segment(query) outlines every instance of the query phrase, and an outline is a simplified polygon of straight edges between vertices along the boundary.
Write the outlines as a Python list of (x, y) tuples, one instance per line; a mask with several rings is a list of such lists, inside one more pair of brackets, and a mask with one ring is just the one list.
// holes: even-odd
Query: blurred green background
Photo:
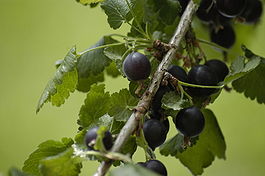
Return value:
[[(63, 57), (73, 45), (77, 45), (78, 51), (82, 51), (97, 41), (102, 35), (115, 32), (108, 27), (106, 17), (100, 9), (90, 9), (79, 4), (72, 0), (0, 0), (0, 81), (1, 85), (0, 90), (0, 175), (6, 175), (7, 171), (11, 166), (22, 167), (24, 161), (31, 152), (35, 150), (38, 144), (48, 139), (58, 140), (62, 137), (73, 137), (77, 130), (76, 122), (79, 109), (86, 95), (76, 91), (60, 109), (47, 104), (37, 116), (35, 112), (35, 107), (42, 91), (47, 82), (53, 75), (55, 70), (54, 62)], [(265, 106), (245, 98), (241, 94), (223, 92), (221, 96), (211, 108), (215, 112), (227, 142), (227, 160), (215, 160), (212, 166), (206, 169), (204, 175), (219, 176), (228, 175), (253, 176), (265, 176)], [(261, 22), (252, 33), (247, 33), (242, 35), (250, 35), (250, 40), (244, 43), (255, 52), (265, 57), (264, 43), (265, 39), (265, 23)], [(158, 158), (166, 164), (170, 176), (191, 176), (190, 172), (175, 159), (163, 157), (158, 154)], [(114, 92), (128, 85), (125, 79), (114, 80), (107, 78), (107, 90)], [(82, 175), (92, 175), (96, 169), (98, 162), (85, 162)], [(143, 153), (140, 149), (135, 157), (136, 162), (144, 160)], [(176, 131), (172, 126), (169, 136), (175, 135)], [(126, 27), (117, 32), (125, 33)]]

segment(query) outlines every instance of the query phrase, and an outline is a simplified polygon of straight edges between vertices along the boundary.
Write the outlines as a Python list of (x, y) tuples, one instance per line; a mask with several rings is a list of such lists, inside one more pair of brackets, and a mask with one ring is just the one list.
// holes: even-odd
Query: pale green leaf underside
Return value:
[(73, 47), (67, 54), (64, 59), (62, 63), (58, 68), (56, 72), (54, 77), (49, 81), (44, 90), (39, 100), (36, 111), (38, 113), (41, 108), (47, 101), (51, 101), (52, 105), (58, 106), (62, 105), (69, 96), (70, 92), (74, 92), (75, 89), (77, 84), (78, 78), (78, 76), (76, 68), (76, 60), (78, 56), (77, 56), (75, 47)]

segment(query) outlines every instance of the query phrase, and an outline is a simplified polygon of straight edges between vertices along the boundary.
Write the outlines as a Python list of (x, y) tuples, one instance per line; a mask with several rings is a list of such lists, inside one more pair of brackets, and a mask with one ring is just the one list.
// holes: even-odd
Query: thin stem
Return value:
[(223, 51), (229, 52), (228, 51), (228, 49), (227, 49), (212, 42), (207, 41), (202, 39), (197, 39), (198, 42), (212, 46), (220, 49)]
[(117, 160), (122, 161), (128, 163), (133, 163), (132, 159), (129, 157), (125, 155), (123, 155), (119, 153), (111, 152), (107, 153), (103, 153), (95, 151), (87, 151), (83, 153), (86, 155), (90, 155), (102, 157), (113, 160)]
[(224, 85), (217, 86), (213, 86), (201, 85), (192, 84), (180, 81), (179, 79), (178, 82), (178, 83), (184, 86), (192, 87), (203, 88), (209, 88), (220, 89), (224, 87)]
[[(159, 87), (164, 75), (166, 70), (169, 66), (176, 55), (177, 49), (179, 46), (191, 24), (193, 16), (198, 8), (198, 4), (195, 3), (191, 0), (182, 16), (174, 34), (171, 39), (169, 44), (176, 46), (176, 47), (170, 49), (164, 57), (157, 69), (150, 84), (148, 88), (139, 102), (133, 113), (128, 120), (124, 126), (121, 130), (111, 150), (113, 152), (119, 152), (122, 147), (128, 139), (135, 131), (139, 127), (139, 123), (149, 109), (152, 99)], [(94, 176), (104, 176), (112, 165), (112, 161), (103, 161)]]
[(116, 46), (126, 44), (122, 42), (118, 43), (115, 43), (103, 45), (93, 48), (90, 48), (82, 52), (78, 53), (78, 55), (82, 55), (88, 52), (90, 52), (94, 50), (100, 49), (108, 47)]

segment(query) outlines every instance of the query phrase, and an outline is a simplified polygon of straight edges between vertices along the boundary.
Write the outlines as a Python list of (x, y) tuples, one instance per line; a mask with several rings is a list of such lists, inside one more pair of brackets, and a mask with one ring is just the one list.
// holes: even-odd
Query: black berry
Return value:
[[(85, 145), (89, 148), (87, 149), (94, 150), (94, 145), (96, 141), (97, 136), (97, 132), (99, 128), (98, 127), (94, 127), (94, 128), (89, 129), (86, 134), (85, 137)], [(108, 130), (107, 132), (106, 130), (105, 135), (103, 139), (103, 143), (106, 149), (107, 150), (111, 149), (111, 148), (113, 144), (113, 139), (111, 134)]]
[(228, 67), (227, 66), (224, 62), (223, 62), (219, 60), (213, 59), (208, 61), (204, 64), (207, 66), (214, 72), (215, 72), (218, 79), (218, 82), (220, 82), (224, 80), (224, 78), (228, 75), (229, 71)]
[(234, 30), (231, 25), (227, 24), (223, 24), (218, 30), (214, 29), (212, 29), (210, 35), (211, 41), (225, 48), (229, 48), (232, 47), (235, 42), (236, 38), (236, 36)]
[(216, 5), (218, 12), (227, 17), (231, 17), (232, 18), (238, 16), (244, 9), (246, 5), (246, 0), (216, 0)]
[(151, 66), (150, 62), (146, 56), (138, 52), (133, 52), (126, 57), (123, 63), (123, 70), (128, 79), (133, 81), (137, 81), (146, 79), (149, 77), (151, 70)]
[(162, 104), (162, 102), (161, 102), (164, 95), (166, 93), (172, 90), (170, 88), (169, 86), (160, 86), (155, 95), (153, 98), (151, 105), (151, 108), (153, 112), (158, 113), (160, 111)]
[(217, 11), (215, 7), (215, 5), (213, 1), (214, 0), (202, 0), (198, 9), (196, 13), (197, 17), (201, 20), (205, 22), (208, 22), (213, 21), (217, 13)]
[(167, 170), (163, 163), (157, 160), (150, 160), (146, 162), (146, 166), (144, 166), (148, 169), (149, 169), (162, 176), (167, 176)]
[(187, 81), (187, 74), (185, 70), (181, 67), (176, 65), (172, 65), (168, 68), (168, 72), (173, 76), (179, 80), (185, 82)]
[[(199, 65), (192, 67), (188, 74), (188, 82), (192, 84), (210, 86), (216, 86), (218, 82), (218, 79), (216, 75), (208, 66), (204, 65)], [(187, 86), (187, 91), (191, 96), (198, 97), (206, 97), (212, 94), (216, 91), (216, 89), (208, 88), (207, 88), (188, 87)]]
[(145, 138), (148, 144), (151, 149), (156, 150), (154, 149), (162, 144), (163, 144), (166, 139), (167, 134), (168, 130), (166, 126), (161, 122), (158, 120), (154, 119), (150, 119), (146, 121), (145, 122), (143, 126), (143, 130)]
[(176, 117), (174, 121), (176, 127), (179, 131), (182, 134), (187, 137), (195, 137), (199, 135), (202, 131), (204, 127), (205, 123), (205, 120), (203, 115), (201, 111), (196, 107), (191, 107), (187, 108), (180, 110)]
[(261, 1), (259, 0), (247, 0), (247, 4), (245, 9), (240, 16), (240, 17), (244, 18), (245, 22), (248, 23), (253, 23), (257, 22), (260, 18), (262, 14), (263, 10), (263, 5)]

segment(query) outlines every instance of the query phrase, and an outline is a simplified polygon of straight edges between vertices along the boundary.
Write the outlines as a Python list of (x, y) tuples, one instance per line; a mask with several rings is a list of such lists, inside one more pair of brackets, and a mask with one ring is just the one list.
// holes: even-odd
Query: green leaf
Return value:
[(16, 168), (10, 168), (8, 174), (10, 176), (31, 176), (23, 172)]
[(173, 91), (169, 91), (171, 92), (168, 92), (163, 96), (162, 101), (163, 106), (168, 109), (179, 110), (181, 110), (182, 109), (190, 106), (190, 102), (188, 100), (181, 98), (181, 96), (175, 92)]
[(121, 75), (120, 71), (118, 70), (116, 65), (115, 62), (112, 62), (106, 69), (106, 73), (110, 76), (114, 78), (115, 78)]
[(136, 165), (128, 164), (126, 165), (113, 170), (110, 172), (110, 176), (126, 176), (124, 175), (129, 176), (159, 176), (159, 175), (151, 171), (146, 169), (143, 167)]
[(263, 104), (265, 104), (265, 93), (264, 89), (265, 85), (265, 62), (263, 61), (253, 70), (244, 76), (239, 79), (232, 82), (232, 85), (235, 90), (240, 93), (244, 93), (244, 95), (252, 100), (254, 100), (256, 99), (258, 103)]
[(97, 136), (95, 146), (94, 144), (94, 149), (101, 152), (106, 152), (105, 146), (103, 142), (103, 138), (105, 137), (105, 134), (108, 129), (108, 128), (104, 126), (100, 126), (97, 132)]
[(116, 121), (127, 121), (131, 114), (133, 109), (137, 104), (138, 99), (132, 96), (128, 90), (127, 89), (123, 89), (118, 93), (113, 93), (111, 96), (111, 101), (110, 99), (111, 104), (110, 108), (108, 112), (110, 116), (113, 116)]
[(88, 78), (85, 78), (79, 77), (77, 86), (77, 90), (83, 92), (88, 92), (93, 84), (97, 83), (104, 82), (104, 74), (103, 72), (97, 75), (95, 75), (91, 74)]
[[(122, 73), (122, 66), (123, 60), (125, 56), (124, 54), (126, 53), (127, 49), (125, 45), (118, 45), (116, 46), (108, 47), (104, 49), (104, 54), (115, 63), (116, 69), (118, 69), (119, 72)], [(117, 41), (115, 42), (113, 43), (115, 43), (119, 42)]]
[(198, 139), (195, 144), (183, 151), (181, 145), (183, 144), (181, 140), (182, 140), (180, 136), (176, 136), (161, 146), (160, 151), (161, 154), (167, 156), (169, 155), (174, 156), (180, 160), (182, 164), (188, 168), (194, 175), (200, 175), (203, 173), (203, 169), (209, 166), (214, 161), (215, 155), (219, 158), (225, 159), (225, 154), (226, 146), (223, 135), (219, 126), (216, 118), (212, 111), (208, 109), (204, 109), (203, 112), (205, 119), (205, 127), (203, 131), (200, 135)]
[(121, 153), (127, 155), (131, 156), (129, 157), (133, 156), (133, 155), (135, 152), (137, 148), (136, 139), (136, 137), (134, 136), (130, 136), (130, 137), (126, 142), (121, 149)]
[(74, 46), (68, 53), (61, 64), (58, 68), (56, 72), (54, 78), (49, 81), (40, 98), (37, 106), (36, 113), (37, 111), (38, 113), (41, 108), (47, 101), (51, 101), (53, 105), (58, 106), (62, 105), (69, 96), (70, 92), (74, 92), (75, 89), (77, 84), (78, 77), (76, 67), (76, 61), (78, 56), (76, 53), (76, 49)]
[[(104, 48), (99, 48), (101, 49), (96, 49), (82, 54), (78, 60), (77, 66), (79, 77), (84, 78), (88, 78), (91, 74), (96, 75), (100, 74), (105, 68), (106, 67), (110, 64), (111, 60), (105, 56), (103, 52), (104, 50)], [(91, 49), (104, 45), (116, 42), (108, 36), (105, 36), (99, 40), (96, 44), (89, 48), (90, 49)]]
[(230, 70), (231, 68), (231, 73), (225, 78), (224, 83), (225, 84), (227, 84), (240, 78), (244, 76), (253, 70), (260, 64), (261, 60), (262, 59), (258, 57), (254, 57), (246, 62), (246, 58), (241, 56), (234, 60), (232, 64)]
[[(135, 3), (135, 0), (105, 0), (101, 5), (101, 7), (105, 12), (108, 17), (108, 22), (111, 28), (116, 29), (118, 29), (124, 22), (128, 22), (132, 19), (132, 15), (130, 12), (130, 11), (133, 7)], [(128, 1), (128, 5), (127, 3)]]
[(84, 5), (87, 5), (96, 3), (104, 1), (105, 0), (75, 0), (78, 2)]
[(65, 151), (74, 143), (72, 139), (68, 138), (63, 138), (61, 142), (59, 141), (49, 140), (40, 144), (38, 147), (38, 149), (34, 151), (24, 163), (23, 170), (25, 172), (36, 176), (40, 176), (41, 174), (39, 170), (39, 165), (41, 161), (42, 160), (48, 157), (55, 156)]
[(40, 170), (43, 176), (78, 176), (81, 170), (82, 166), (81, 159), (78, 157), (73, 157), (73, 150), (74, 149), (70, 148), (69, 149), (55, 156), (52, 156), (44, 159), (40, 161)]
[(99, 118), (106, 114), (108, 112), (110, 105), (110, 96), (108, 92), (104, 92), (105, 86), (104, 84), (100, 85), (93, 85), (88, 93), (83, 105), (80, 110), (78, 124), (84, 128), (97, 124)]

